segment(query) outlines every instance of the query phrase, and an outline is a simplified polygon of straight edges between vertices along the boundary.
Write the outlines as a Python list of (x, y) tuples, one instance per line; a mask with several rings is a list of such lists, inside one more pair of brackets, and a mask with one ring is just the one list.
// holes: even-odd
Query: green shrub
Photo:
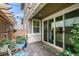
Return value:
[(27, 42), (27, 39), (29, 38), (22, 36), (17, 36), (16, 40), (17, 38), (17, 43), (23, 43)]
[[(79, 56), (79, 24), (73, 24), (71, 32), (71, 39), (73, 42), (73, 46), (75, 50), (74, 56), (75, 55)], [(70, 56), (71, 55), (70, 51), (68, 51), (64, 50), (64, 51), (59, 53), (59, 55), (63, 55), (68, 56), (69, 55)]]
[(63, 51), (58, 53), (59, 56), (73, 56), (73, 54), (70, 50), (68, 51), (69, 50), (65, 50)]
[(2, 46), (6, 45), (12, 44), (12, 42), (9, 38), (6, 38), (0, 43), (0, 47), (4, 47)]
[(79, 24), (73, 24), (71, 32), (71, 38), (73, 42), (73, 44), (75, 51), (75, 55), (79, 56)]

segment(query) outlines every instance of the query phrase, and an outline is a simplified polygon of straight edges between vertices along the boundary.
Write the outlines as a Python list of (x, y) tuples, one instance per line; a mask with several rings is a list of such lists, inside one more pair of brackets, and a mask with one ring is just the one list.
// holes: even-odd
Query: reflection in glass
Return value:
[(71, 39), (71, 33), (72, 25), (78, 23), (79, 23), (79, 9), (78, 9), (76, 10), (75, 10), (65, 14), (65, 49), (70, 49), (74, 52), (73, 44), (72, 43), (73, 41)]
[(56, 17), (56, 45), (60, 47), (62, 47), (63, 43), (62, 37), (63, 35), (62, 36), (63, 32), (63, 19), (62, 21), (63, 17), (62, 15), (58, 17)]
[(39, 24), (40, 26), (39, 22), (40, 21), (33, 21), (33, 33), (39, 33)]
[(71, 29), (73, 28), (69, 27), (66, 26), (65, 29), (65, 48), (67, 49), (71, 49), (72, 50), (73, 49), (73, 45), (71, 39)]
[(53, 19), (51, 19), (50, 21), (49, 19), (49, 23), (48, 30), (49, 28), (48, 35), (48, 39), (50, 43), (53, 43), (54, 37), (54, 31), (53, 33), (54, 29), (54, 28), (51, 27), (55, 25), (52, 25), (53, 21)]
[(33, 30), (34, 33), (39, 33), (39, 27), (34, 27)]
[(47, 41), (47, 21), (44, 21), (44, 41)]
[(56, 27), (56, 45), (62, 47), (62, 43), (63, 45), (62, 40), (62, 35), (63, 37), (62, 32), (63, 31), (62, 27)]

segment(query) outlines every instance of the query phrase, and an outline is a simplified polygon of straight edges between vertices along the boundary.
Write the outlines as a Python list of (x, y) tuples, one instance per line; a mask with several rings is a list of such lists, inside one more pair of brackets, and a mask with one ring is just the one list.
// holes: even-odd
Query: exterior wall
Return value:
[(32, 33), (32, 20), (26, 20), (25, 25), (26, 25), (25, 28), (27, 33), (30, 34)]
[[(33, 43), (34, 42), (41, 41), (41, 30), (40, 32), (40, 33), (33, 33), (33, 28), (32, 24), (33, 26), (32, 20), (30, 20), (41, 8), (46, 4), (44, 3), (27, 3), (29, 4), (25, 4), (24, 11), (25, 12), (24, 19), (24, 28), (27, 28), (25, 29), (28, 34), (28, 39), (29, 37), (28, 42), (29, 43)], [(39, 25), (41, 26), (41, 24)], [(41, 29), (41, 27), (39, 28)], [(25, 23), (25, 21), (26, 21), (26, 22)], [(40, 21), (40, 23), (41, 23), (41, 22)]]
[(36, 42), (41, 41), (41, 34), (28, 34), (28, 43), (32, 43)]
[[(35, 42), (41, 41), (41, 22), (40, 22), (40, 32), (39, 33), (33, 33), (33, 20), (37, 20), (38, 21), (38, 19), (32, 19), (32, 21), (30, 21), (30, 23), (27, 23), (29, 28), (30, 28), (26, 30), (30, 30), (28, 31), (28, 43), (34, 43)], [(28, 22), (29, 22), (29, 21)]]
[[(41, 41), (41, 30), (40, 33), (33, 33), (33, 19), (31, 20), (26, 20), (26, 30), (28, 34), (28, 43), (32, 43), (36, 42)], [(40, 29), (41, 29), (41, 28), (40, 27)]]

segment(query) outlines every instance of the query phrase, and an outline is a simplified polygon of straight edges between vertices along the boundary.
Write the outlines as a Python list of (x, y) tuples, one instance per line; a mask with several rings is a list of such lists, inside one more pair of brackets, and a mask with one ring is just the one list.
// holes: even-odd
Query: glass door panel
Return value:
[(63, 44), (62, 35), (63, 37), (62, 32), (63, 34), (62, 29), (63, 31), (62, 27), (56, 27), (56, 45), (60, 47), (64, 47), (61, 45)]
[(56, 45), (60, 47), (63, 47), (63, 38), (62, 40), (63, 32), (63, 22), (62, 18), (64, 17), (60, 16), (56, 18)]
[(54, 28), (51, 27), (55, 25), (52, 25), (53, 21), (53, 19), (51, 19), (50, 21), (49, 19), (48, 30), (48, 41), (53, 44), (54, 42)]
[(47, 21), (44, 21), (44, 41), (47, 41)]
[(72, 25), (78, 23), (79, 23), (79, 9), (72, 11), (65, 14), (65, 49), (69, 49), (73, 51), (74, 52), (75, 52), (74, 49), (75, 51), (73, 44), (73, 40), (71, 40), (71, 35)]

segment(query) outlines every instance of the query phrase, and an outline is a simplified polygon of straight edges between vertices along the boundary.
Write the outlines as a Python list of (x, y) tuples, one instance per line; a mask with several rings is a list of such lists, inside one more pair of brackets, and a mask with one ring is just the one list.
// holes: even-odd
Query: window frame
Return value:
[[(41, 33), (41, 20), (37, 19), (33, 19), (32, 22), (32, 33)], [(34, 21), (38, 21), (39, 22), (39, 26), (34, 26)], [(34, 28), (39, 28), (39, 32), (34, 32)]]

